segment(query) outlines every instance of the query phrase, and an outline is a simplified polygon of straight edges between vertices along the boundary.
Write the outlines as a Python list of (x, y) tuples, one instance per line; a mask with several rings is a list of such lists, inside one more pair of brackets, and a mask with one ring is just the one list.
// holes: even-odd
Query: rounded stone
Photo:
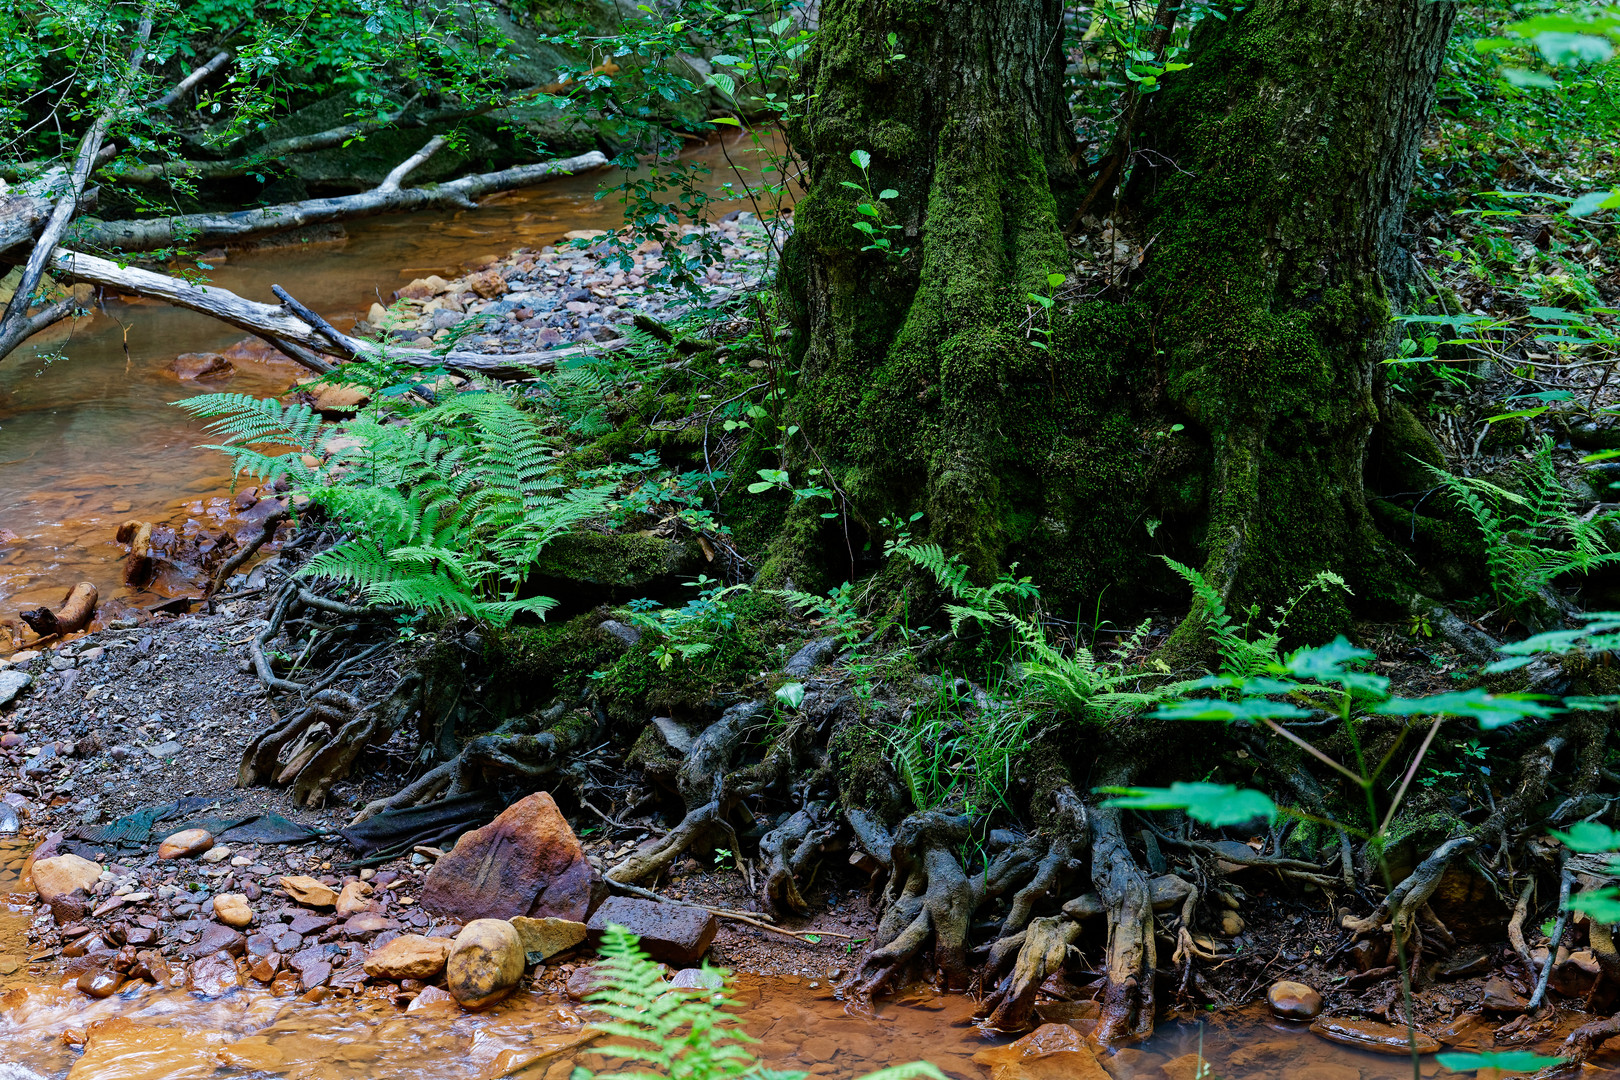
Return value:
[(214, 914), (222, 923), (238, 929), (248, 927), (253, 922), (253, 913), (245, 896), (237, 893), (225, 893), (215, 897), (213, 902)]
[(100, 865), (75, 855), (67, 854), (36, 860), (32, 866), (31, 876), (34, 887), (44, 901), (48, 903), (80, 891), (88, 892), (98, 882), (102, 869)]
[(1314, 988), (1302, 983), (1284, 980), (1272, 984), (1267, 993), (1268, 1000), (1273, 1011), (1280, 1018), (1295, 1020), (1312, 1020), (1322, 1011), (1322, 997)]
[(464, 1008), (479, 1009), (501, 1000), (515, 987), (526, 969), (526, 954), (520, 935), (508, 921), (494, 919), (477, 919), (467, 924), (455, 940), (446, 963), (446, 986)]
[(158, 852), (159, 859), (168, 860), (191, 857), (200, 855), (214, 847), (214, 836), (205, 829), (187, 829), (170, 835), (161, 842)]
[(382, 978), (432, 980), (444, 971), (452, 942), (444, 938), (431, 938), (408, 933), (397, 938), (368, 955), (363, 962), (363, 970), (369, 975)]
[(107, 998), (117, 991), (124, 981), (124, 976), (118, 972), (102, 969), (90, 969), (82, 972), (77, 981), (77, 988), (93, 998)]

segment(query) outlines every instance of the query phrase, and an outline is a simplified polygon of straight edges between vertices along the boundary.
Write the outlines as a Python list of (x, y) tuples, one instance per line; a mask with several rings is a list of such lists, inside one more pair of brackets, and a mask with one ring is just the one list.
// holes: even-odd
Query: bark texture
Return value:
[[(1050, 313), (1029, 294), (1048, 292), (1047, 275), (1073, 271), (1059, 225), (1078, 202), (1076, 160), (1062, 84), (1061, 6), (1036, 0), (834, 1), (823, 6), (824, 26), (806, 75), (809, 104), (793, 135), (813, 178), (785, 264), (786, 296), (804, 331), (799, 421), (819, 454), (864, 526), (924, 510), (930, 537), (984, 576), (1018, 559), (1048, 588), (1084, 594), (1150, 582), (1158, 550), (1200, 565), (1233, 601), (1277, 600), (1325, 568), (1386, 586), (1360, 483), (1389, 308), (1379, 271), (1389, 266), (1454, 6), (1422, 0), (1263, 2), (1196, 28), (1188, 69), (1171, 74), (1143, 117), (1127, 192), (1096, 204), (1151, 246), (1136, 285), (1110, 298), (1062, 297)], [(853, 150), (871, 152), (871, 190), (896, 189), (881, 211), (900, 257), (862, 249)], [(788, 527), (773, 572), (811, 580), (800, 553), (814, 521)], [(1317, 617), (1315, 631), (1345, 618), (1338, 599)]]
[(1148, 119), (1129, 194), (1143, 218), (1141, 232), (1155, 241), (1136, 301), (1163, 350), (1162, 389), (1174, 413), (1189, 420), (1208, 452), (1207, 493), (1201, 513), (1206, 576), (1227, 594), (1270, 599), (1298, 586), (1310, 571), (1336, 568), (1373, 587), (1382, 576), (1361, 482), (1366, 448), (1375, 420), (1376, 363), (1383, 358), (1389, 310), (1383, 279), (1399, 257), (1399, 230), (1456, 5), (1425, 0), (1263, 0), (1224, 19), (1205, 19), (1192, 37), (1191, 69), (1168, 81)]

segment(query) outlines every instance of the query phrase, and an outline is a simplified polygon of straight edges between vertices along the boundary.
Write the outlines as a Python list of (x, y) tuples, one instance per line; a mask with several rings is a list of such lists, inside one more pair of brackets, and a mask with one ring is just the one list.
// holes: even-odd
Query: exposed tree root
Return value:
[(970, 917), (981, 899), (981, 886), (967, 876), (954, 852), (968, 837), (972, 821), (964, 816), (928, 811), (911, 815), (897, 828), (893, 846), (893, 873), (886, 896), (887, 905), (870, 948), (846, 983), (845, 992), (856, 1002), (869, 1002), (872, 996), (890, 984), (929, 942), (933, 942), (935, 963), (948, 985), (964, 985), (968, 974), (967, 942)]
[(1026, 1029), (1037, 992), (1047, 977), (1063, 968), (1080, 933), (1080, 924), (1064, 915), (1032, 919), (1023, 935), (1013, 970), (1006, 975), (979, 1009), (987, 1028), (1012, 1032)]
[[(1108, 919), (1105, 985), (1096, 1037), (1105, 1043), (1150, 1035), (1155, 1017), (1154, 971), (1157, 963), (1151, 888), (1126, 845), (1120, 826), (1120, 810), (1099, 807), (1092, 816), (1093, 830), (1091, 876)], [(1128, 775), (1109, 780), (1110, 786), (1129, 784)]]
[(824, 847), (838, 832), (838, 822), (824, 820), (825, 808), (818, 803), (793, 813), (782, 825), (762, 836), (759, 843), (765, 874), (762, 889), (762, 898), (768, 910), (775, 913), (785, 910), (798, 915), (809, 910), (796, 881), (802, 877), (807, 880)]

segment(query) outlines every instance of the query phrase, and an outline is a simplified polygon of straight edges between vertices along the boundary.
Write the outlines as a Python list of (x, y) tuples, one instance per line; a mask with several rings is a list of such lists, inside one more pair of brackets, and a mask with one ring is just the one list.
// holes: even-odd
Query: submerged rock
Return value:
[(478, 919), (469, 923), (457, 937), (446, 961), (446, 984), (449, 991), (466, 1009), (478, 1009), (497, 1002), (511, 992), (526, 970), (526, 956), (521, 938), (511, 923), (497, 919)]
[(439, 859), (424, 880), (420, 904), (429, 912), (467, 922), (471, 920), (554, 917), (582, 923), (589, 914), (598, 880), (579, 842), (548, 792), (538, 792), (508, 807), (491, 824), (463, 834), (449, 854)]
[[(1009, 1045), (982, 1050), (974, 1054), (972, 1060), (990, 1069), (991, 1080), (1111, 1080), (1078, 1030), (1066, 1024), (1047, 1023)], [(1174, 1061), (1164, 1066), (1167, 1072)]]
[[(1330, 1041), (1378, 1053), (1397, 1055), (1410, 1054), (1408, 1029), (1369, 1021), (1330, 1017), (1323, 1017), (1312, 1024), (1309, 1031)], [(1410, 1034), (1420, 1054), (1436, 1053), (1441, 1047), (1439, 1041), (1421, 1031)]]

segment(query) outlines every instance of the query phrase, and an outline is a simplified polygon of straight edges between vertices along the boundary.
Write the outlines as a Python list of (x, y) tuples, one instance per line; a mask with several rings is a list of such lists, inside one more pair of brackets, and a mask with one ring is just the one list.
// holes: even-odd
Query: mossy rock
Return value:
[(704, 561), (700, 547), (692, 540), (675, 540), (634, 533), (601, 533), (580, 531), (558, 537), (545, 547), (534, 564), (534, 572), (541, 577), (550, 578), (615, 589), (646, 589), (656, 583), (671, 582), (680, 575), (697, 573)]

